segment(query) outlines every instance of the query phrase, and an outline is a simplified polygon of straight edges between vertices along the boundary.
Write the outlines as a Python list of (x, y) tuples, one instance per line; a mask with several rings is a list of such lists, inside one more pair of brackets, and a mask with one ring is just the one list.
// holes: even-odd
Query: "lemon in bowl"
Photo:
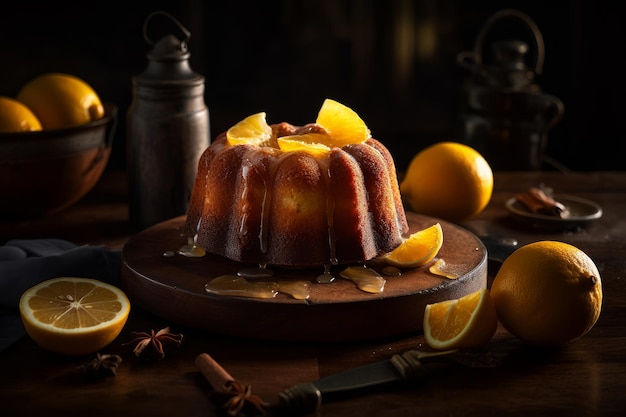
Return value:
[(24, 104), (10, 97), (0, 96), (0, 133), (8, 133), (25, 132), (38, 131), (42, 130), (41, 123), (31, 110)]
[(45, 73), (29, 81), (21, 88), (16, 97), (18, 101), (25, 104), (38, 118), (44, 130), (74, 127), (86, 124), (104, 117), (105, 110), (100, 98), (92, 86), (80, 78), (70, 74), (60, 73)]
[[(117, 119), (117, 107), (111, 103), (103, 103), (92, 87), (83, 80), (69, 74), (51, 73), (42, 75), (26, 83), (18, 94), (17, 99), (9, 98), (0, 102), (0, 128), (0, 192), (11, 204), (0, 205), (0, 216), (11, 220), (37, 217), (58, 212), (74, 204), (88, 193), (95, 185), (102, 175), (110, 157)], [(11, 129), (1, 129), (3, 125)], [(37, 129), (35, 118), (39, 124)]]

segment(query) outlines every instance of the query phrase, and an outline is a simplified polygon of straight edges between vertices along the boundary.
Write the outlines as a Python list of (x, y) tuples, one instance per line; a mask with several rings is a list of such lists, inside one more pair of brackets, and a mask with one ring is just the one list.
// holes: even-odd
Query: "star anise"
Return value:
[[(152, 328), (151, 333), (143, 332), (138, 332), (132, 331), (131, 335), (135, 338), (123, 345), (135, 344), (133, 352), (137, 358), (150, 352), (156, 359), (161, 360), (165, 358), (165, 349), (166, 345), (175, 345), (177, 348), (182, 343), (183, 335), (181, 334), (170, 333), (170, 327), (166, 327), (156, 332)], [(149, 345), (152, 349), (145, 351)]]
[(97, 353), (95, 358), (92, 361), (82, 365), (78, 368), (87, 376), (97, 378), (101, 378), (109, 376), (116, 376), (117, 369), (122, 361), (121, 356), (113, 354), (103, 354)]
[(266, 409), (269, 405), (269, 403), (265, 402), (262, 398), (256, 395), (252, 394), (252, 390), (250, 385), (243, 385), (234, 379), (233, 381), (227, 381), (227, 390), (226, 395), (230, 395), (230, 397), (224, 406), (229, 416), (237, 416), (242, 410), (246, 404), (251, 404), (259, 412), (264, 415), (267, 413)]

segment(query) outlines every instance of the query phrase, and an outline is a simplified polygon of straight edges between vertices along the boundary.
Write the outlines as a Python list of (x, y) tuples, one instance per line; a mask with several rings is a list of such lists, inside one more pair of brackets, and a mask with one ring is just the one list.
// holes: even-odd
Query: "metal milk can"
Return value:
[[(199, 158), (210, 142), (209, 113), (204, 100), (204, 77), (196, 73), (190, 67), (187, 43), (191, 35), (180, 22), (167, 13), (158, 11), (151, 14), (146, 18), (143, 28), (144, 39), (153, 48), (147, 53), (148, 63), (145, 71), (132, 79), (133, 95), (127, 114), (127, 165), (130, 193), (129, 209), (130, 219), (134, 226), (142, 229), (163, 221), (186, 213), (197, 170)], [(158, 14), (166, 17), (181, 31), (182, 39), (170, 33), (154, 43), (148, 35), (148, 25)]]
[[(496, 13), (490, 17), (476, 39), (474, 51), (461, 52), (457, 57), (460, 65), (470, 70), (470, 76), (465, 83), (462, 96), (462, 116), (465, 142), (483, 154), (494, 170), (540, 170), (547, 142), (547, 133), (562, 119), (564, 108), (562, 101), (554, 96), (542, 93), (540, 86), (534, 82), (535, 75), (541, 73), (544, 60), (544, 49), (543, 38), (535, 22), (523, 13), (512, 9), (507, 9)], [(526, 63), (526, 56), (529, 51), (528, 43), (517, 40), (501, 40), (493, 43), (492, 63), (483, 63), (483, 42), (487, 33), (498, 20), (511, 17), (519, 19), (529, 27), (534, 36), (536, 51), (534, 70), (529, 68)]]

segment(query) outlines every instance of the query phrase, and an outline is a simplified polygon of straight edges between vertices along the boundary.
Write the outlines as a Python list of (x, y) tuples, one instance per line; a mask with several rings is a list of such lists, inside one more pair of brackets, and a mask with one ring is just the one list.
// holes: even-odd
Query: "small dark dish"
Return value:
[(524, 205), (515, 198), (509, 199), (506, 203), (506, 208), (513, 217), (520, 221), (539, 228), (568, 230), (586, 226), (590, 223), (598, 219), (602, 216), (602, 208), (595, 202), (579, 197), (568, 195), (554, 195), (553, 198), (564, 205), (568, 211), (568, 215), (562, 218), (555, 215), (550, 215), (533, 213), (526, 209)]
[(2, 204), (0, 204), (0, 219), (30, 218), (57, 212), (74, 204), (90, 191), (100, 178), (109, 160), (114, 132), (117, 120), (117, 106), (105, 103), (105, 116), (101, 119), (78, 127), (30, 132), (0, 134), (0, 193)]

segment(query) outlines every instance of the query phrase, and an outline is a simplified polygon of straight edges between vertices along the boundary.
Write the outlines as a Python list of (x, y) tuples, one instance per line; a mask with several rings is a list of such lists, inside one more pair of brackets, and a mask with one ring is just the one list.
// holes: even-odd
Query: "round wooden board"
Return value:
[[(244, 267), (256, 265), (243, 265), (215, 255), (193, 258), (180, 255), (164, 256), (166, 252), (175, 252), (188, 242), (181, 231), (186, 217), (182, 216), (155, 225), (132, 237), (123, 248), (121, 285), (133, 303), (171, 322), (215, 333), (240, 337), (271, 340), (328, 342), (361, 340), (402, 335), (421, 331), (425, 306), (430, 303), (457, 298), (487, 286), (487, 252), (481, 241), (469, 231), (451, 223), (407, 212), (411, 233), (439, 222), (443, 230), (444, 241), (437, 258), (441, 258), (459, 274), (459, 278), (452, 280), (431, 274), (426, 266), (403, 271), (402, 276), (386, 277), (384, 292), (375, 294), (363, 292), (353, 282), (340, 278), (329, 284), (317, 284), (314, 279), (323, 272), (322, 268), (305, 270), (273, 268), (274, 276), (268, 280), (275, 281), (297, 278), (311, 280), (310, 296), (307, 302), (282, 294), (270, 299), (248, 298), (217, 295), (205, 292), (205, 285), (213, 278), (226, 274), (235, 274)], [(382, 263), (370, 262), (368, 266), (380, 272)], [(336, 277), (345, 266), (333, 271)]]

